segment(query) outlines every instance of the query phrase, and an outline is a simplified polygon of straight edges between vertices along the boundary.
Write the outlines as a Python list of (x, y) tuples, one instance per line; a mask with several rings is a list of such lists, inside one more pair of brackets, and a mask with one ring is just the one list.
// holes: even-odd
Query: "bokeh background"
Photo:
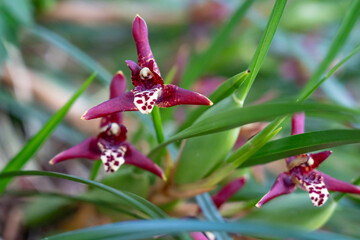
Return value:
[[(181, 83), (193, 56), (200, 54), (208, 47), (237, 7), (242, 1), (231, 0), (227, 1), (132, 0), (126, 1), (104, 0), (4, 0), (0, 5), (0, 170), (21, 149), (29, 138), (38, 132), (51, 115), (63, 105), (96, 68), (98, 77), (74, 105), (66, 117), (25, 168), (62, 172), (88, 178), (92, 162), (83, 160), (65, 162), (56, 166), (49, 165), (48, 161), (59, 152), (98, 132), (98, 120), (82, 121), (80, 117), (84, 111), (108, 98), (108, 86), (112, 75), (121, 69), (130, 80), (130, 72), (125, 63), (126, 59), (137, 60), (136, 49), (131, 32), (131, 24), (137, 13), (148, 23), (150, 44), (163, 76), (167, 76), (171, 69), (175, 70), (174, 82)], [(318, 62), (322, 59), (351, 1), (289, 0), (284, 14), (267, 57), (251, 91), (247, 104), (281, 99), (286, 100), (292, 98), (305, 83)], [(111, 213), (97, 210), (91, 205), (77, 202), (73, 204), (54, 198), (29, 197), (19, 196), (22, 191), (43, 192), (49, 191), (76, 195), (86, 190), (86, 186), (63, 180), (22, 177), (13, 182), (5, 195), (0, 197), (0, 238), (7, 239), (37, 239), (42, 236), (59, 231), (71, 230), (113, 221)], [(194, 74), (195, 83), (187, 86), (208, 96), (224, 80), (246, 69), (255, 51), (273, 5), (274, 1), (256, 1), (242, 22), (238, 24), (225, 44), (220, 45), (215, 58), (207, 59), (202, 69)], [(336, 75), (323, 84), (313, 97), (318, 101), (335, 103), (359, 109), (360, 97), (360, 55), (356, 55), (339, 70)], [(347, 182), (360, 175), (360, 148), (356, 145), (335, 148), (333, 154), (320, 169), (325, 172)], [(360, 223), (360, 199), (344, 199), (330, 220), (323, 228), (331, 231), (360, 237), (358, 227)], [(264, 167), (255, 167), (250, 182), (234, 199), (247, 203), (262, 196), (271, 185), (275, 176), (284, 169), (283, 163), (276, 162)], [(147, 153), (156, 142), (150, 118), (134, 113), (129, 113), (124, 116), (130, 139), (143, 153)], [(122, 189), (133, 191), (143, 196), (147, 195), (148, 187), (141, 188), (134, 186), (144, 179), (132, 168), (125, 165), (117, 179), (108, 184), (120, 184)], [(165, 135), (170, 136), (186, 116), (187, 107), (178, 107), (174, 110), (162, 110)], [(345, 127), (338, 123), (308, 117), (306, 129), (310, 131)], [(360, 23), (358, 20), (343, 50), (344, 56), (351, 51), (358, 42), (360, 35)], [(239, 140), (239, 144), (253, 135), (263, 126), (259, 123), (248, 126), (248, 132)], [(122, 175), (133, 173), (133, 182), (122, 181)], [(289, 134), (289, 126), (281, 133), (284, 137)], [(132, 87), (128, 80), (128, 90)]]

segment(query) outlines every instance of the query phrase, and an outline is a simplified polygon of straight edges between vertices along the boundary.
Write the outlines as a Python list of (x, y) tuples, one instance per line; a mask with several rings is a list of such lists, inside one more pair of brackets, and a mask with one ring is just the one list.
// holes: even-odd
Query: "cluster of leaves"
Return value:
[[(12, 179), (17, 176), (45, 176), (64, 179), (85, 184), (91, 188), (85, 193), (78, 196), (70, 196), (52, 193), (32, 193), (49, 199), (60, 198), (65, 200), (85, 202), (101, 207), (105, 207), (134, 219), (147, 219), (120, 222), (52, 236), (48, 239), (140, 239), (164, 235), (169, 238), (173, 235), (187, 240), (189, 236), (185, 232), (204, 231), (214, 231), (218, 239), (230, 239), (229, 233), (258, 237), (326, 239), (352, 238), (322, 231), (310, 232), (304, 230), (315, 230), (323, 226), (338, 209), (343, 207), (337, 203), (343, 196), (338, 195), (330, 203), (319, 209), (313, 208), (304, 193), (278, 199), (268, 208), (254, 210), (255, 200), (259, 200), (261, 193), (251, 197), (251, 190), (234, 197), (238, 200), (248, 200), (247, 204), (239, 209), (251, 209), (251, 213), (236, 222), (226, 222), (213, 204), (207, 192), (222, 184), (229, 178), (246, 173), (250, 175), (251, 166), (259, 165), (299, 154), (360, 142), (360, 131), (355, 129), (360, 113), (357, 108), (331, 103), (324, 103), (305, 101), (337, 70), (360, 50), (359, 46), (352, 47), (347, 41), (356, 24), (360, 7), (360, 1), (353, 0), (347, 8), (346, 14), (325, 55), (297, 97), (281, 101), (257, 104), (245, 104), (251, 88), (260, 71), (276, 32), (279, 37), (286, 38), (286, 33), (278, 29), (281, 18), (286, 11), (287, 0), (279, 0), (275, 2), (261, 39), (249, 64), (237, 74), (222, 83), (209, 97), (215, 105), (209, 108), (186, 109), (185, 120), (180, 127), (174, 123), (174, 109), (167, 109), (159, 113), (158, 109), (154, 109), (153, 120), (155, 128), (153, 139), (152, 148), (148, 156), (164, 168), (169, 182), (159, 183), (153, 177), (141, 172), (141, 181), (135, 180), (132, 188), (118, 185), (122, 182), (131, 185), (132, 177), (135, 170), (131, 168), (120, 169), (119, 174), (96, 181), (99, 170), (99, 161), (95, 162), (89, 179), (48, 171), (20, 171), (24, 166), (37, 152), (64, 118), (72, 105), (97, 76), (102, 83), (110, 84), (111, 75), (101, 65), (71, 43), (55, 33), (43, 27), (37, 26), (32, 19), (30, 4), (26, 1), (4, 1), (1, 6), (1, 22), (0, 60), (6, 60), (6, 44), (17, 41), (6, 36), (9, 29), (16, 32), (21, 31), (25, 28), (31, 33), (60, 48), (69, 54), (87, 70), (94, 72), (63, 107), (53, 115), (50, 119), (5, 166), (0, 175), (0, 192), (3, 193)], [(231, 34), (253, 7), (253, 0), (248, 0), (239, 6), (232, 16), (224, 25), (204, 52), (190, 58), (179, 85), (185, 88), (191, 87), (201, 75), (213, 65), (218, 55), (223, 51)], [(341, 123), (341, 128), (318, 131), (272, 140), (281, 130), (291, 114), (303, 111), (310, 116)], [(197, 195), (196, 199), (207, 221), (171, 219), (169, 213), (180, 200), (184, 201)], [(240, 132), (244, 125), (264, 121), (273, 121), (240, 147), (233, 149)], [(163, 133), (160, 113), (164, 124), (170, 123), (175, 129), (172, 135)], [(144, 189), (147, 193), (152, 185), (153, 194), (151, 199), (154, 203), (146, 200), (146, 193), (140, 193)], [(331, 66), (343, 49), (345, 55), (335, 66)], [(298, 45), (291, 54), (297, 57), (303, 57)], [(165, 82), (172, 82), (174, 78), (174, 70), (169, 72)], [(358, 199), (350, 202), (355, 209), (359, 207)], [(146, 127), (151, 126), (145, 118), (139, 117)], [(170, 155), (177, 156), (177, 161), (174, 166)], [(143, 134), (144, 129), (140, 128), (138, 136)], [(344, 94), (335, 90), (332, 94)], [(166, 200), (156, 200), (165, 196)], [(288, 224), (285, 229), (281, 224)], [(132, 138), (135, 145), (136, 136)], [(275, 226), (269, 223), (279, 224)]]

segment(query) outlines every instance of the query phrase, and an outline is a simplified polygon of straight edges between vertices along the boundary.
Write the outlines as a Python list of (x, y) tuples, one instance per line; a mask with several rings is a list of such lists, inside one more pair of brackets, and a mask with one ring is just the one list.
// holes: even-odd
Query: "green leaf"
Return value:
[[(221, 215), (217, 209), (209, 193), (206, 193), (196, 196), (196, 199), (204, 215), (208, 220), (212, 221), (225, 222)], [(229, 235), (223, 232), (215, 232), (216, 239), (222, 240), (225, 239), (231, 239)]]
[(334, 130), (320, 131), (301, 134), (291, 136), (269, 142), (259, 151), (242, 164), (241, 167), (246, 167), (261, 164), (267, 163), (271, 161), (293, 156), (300, 154), (334, 147), (343, 145), (356, 143), (360, 143), (360, 130), (355, 130)]
[(77, 47), (59, 35), (43, 27), (39, 26), (35, 26), (29, 29), (33, 34), (55, 45), (60, 48), (66, 52), (80, 63), (86, 68), (90, 71), (94, 71), (98, 73), (99, 78), (101, 79), (104, 84), (109, 85), (112, 75), (98, 63), (85, 53)]
[[(85, 196), (66, 195), (64, 194), (52, 192), (46, 192), (24, 191), (13, 191), (9, 192), (5, 192), (4, 195), (20, 197), (37, 197), (32, 204), (28, 204), (25, 210), (24, 215), (25, 222), (29, 225), (33, 226), (38, 224), (45, 223), (49, 219), (54, 218), (50, 215), (55, 215), (54, 211), (59, 212), (64, 211), (64, 208), (68, 206), (72, 202), (82, 202), (92, 204), (100, 208), (105, 208), (115, 212), (125, 214), (129, 216), (133, 217), (137, 219), (144, 219), (144, 217), (134, 213), (123, 207), (107, 201), (98, 200), (89, 198)], [(48, 215), (42, 215), (38, 213), (45, 213)]]
[(257, 75), (261, 67), (272, 41), (278, 26), (286, 5), (287, 1), (285, 0), (276, 1), (274, 6), (270, 17), (261, 40), (256, 51), (248, 68), (251, 72), (244, 85), (236, 94), (241, 102), (244, 102)]
[(304, 99), (308, 92), (317, 84), (321, 77), (323, 75), (344, 45), (354, 26), (359, 16), (360, 8), (360, 0), (353, 0), (352, 4), (349, 6), (348, 11), (344, 17), (344, 19), (336, 35), (329, 48), (325, 57), (312, 75), (310, 79), (302, 90), (299, 96), (299, 99)]
[(280, 226), (263, 224), (261, 223), (254, 223), (246, 221), (240, 221), (236, 223), (228, 223), (203, 221), (186, 219), (188, 220), (168, 220), (144, 220), (123, 222), (111, 224), (109, 224), (65, 233), (45, 238), (49, 240), (78, 240), (82, 239), (93, 240), (101, 239), (105, 240), (116, 239), (125, 239), (129, 240), (138, 239), (146, 239), (165, 234), (178, 234), (184, 232), (196, 232), (219, 231), (235, 233), (248, 236), (252, 236), (262, 238), (293, 238), (298, 239), (321, 240), (325, 239), (330, 240), (336, 240), (341, 239), (346, 240), (355, 239), (350, 237), (342, 235), (326, 232), (309, 232), (290, 227), (285, 228)]
[(86, 184), (93, 187), (101, 189), (112, 194), (125, 201), (132, 206), (137, 209), (153, 218), (164, 218), (168, 216), (160, 209), (145, 199), (131, 193), (126, 193), (113, 188), (101, 183), (100, 183), (83, 178), (71, 175), (53, 172), (37, 171), (14, 171), (12, 172), (6, 172), (0, 174), (0, 179), (21, 176), (45, 176), (59, 178), (81, 183)]
[(32, 15), (32, 8), (30, 1), (26, 0), (3, 0), (2, 3), (6, 10), (18, 21), (25, 25), (29, 25), (33, 24), (34, 21)]
[[(250, 72), (251, 71), (247, 70), (237, 74), (223, 82), (209, 97), (209, 98), (213, 103), (215, 105), (222, 100), (229, 96), (237, 89), (241, 86), (248, 76)], [(185, 122), (179, 129), (182, 130), (188, 127), (203, 113), (207, 110), (208, 110), (208, 106), (199, 106), (196, 110), (192, 111), (190, 115), (187, 118)]]
[(307, 87), (310, 89), (306, 92), (303, 92), (299, 99), (297, 100), (302, 101), (306, 99), (324, 82), (331, 77), (332, 74), (337, 70), (352, 57), (357, 53), (360, 51), (360, 44), (358, 44), (350, 53), (333, 67), (326, 75), (326, 76), (321, 79), (317, 82), (313, 84), (314, 85)]
[[(95, 77), (97, 73), (93, 73), (86, 81), (62, 108), (53, 115), (50, 119), (42, 128), (36, 135), (31, 138), (17, 155), (7, 163), (2, 172), (6, 172), (20, 170), (30, 159), (42, 145), (65, 116), (73, 104), (77, 99), (85, 90)], [(7, 179), (0, 182), (0, 194), (5, 190), (6, 186), (10, 183), (11, 179)]]
[(201, 75), (211, 63), (211, 59), (216, 59), (216, 57), (222, 49), (226, 46), (226, 42), (229, 37), (233, 31), (233, 30), (238, 24), (242, 19), (254, 1), (255, 0), (246, 0), (234, 13), (231, 18), (223, 27), (218, 33), (209, 47), (205, 51), (205, 52), (198, 56), (190, 60), (190, 62), (185, 70), (181, 84), (182, 87), (187, 89), (199, 75)]
[(301, 194), (292, 193), (292, 194), (281, 196), (267, 203), (259, 209), (254, 210), (242, 219), (254, 221), (261, 223), (276, 224), (280, 224), (285, 227), (291, 226), (304, 229), (305, 230), (316, 230), (325, 224), (332, 215), (336, 207), (336, 202), (329, 200), (323, 207), (314, 207), (307, 193), (299, 193)]
[(213, 115), (199, 121), (197, 121), (188, 128), (176, 134), (168, 139), (163, 143), (157, 146), (153, 151), (154, 153), (166, 145), (173, 142), (184, 139), (197, 136), (218, 132), (238, 127), (248, 123), (271, 120), (276, 117), (282, 116), (293, 113), (304, 111), (310, 115), (335, 119), (355, 121), (355, 116), (359, 116), (359, 112), (345, 107), (324, 104), (312, 103), (267, 103), (241, 108), (230, 109)]

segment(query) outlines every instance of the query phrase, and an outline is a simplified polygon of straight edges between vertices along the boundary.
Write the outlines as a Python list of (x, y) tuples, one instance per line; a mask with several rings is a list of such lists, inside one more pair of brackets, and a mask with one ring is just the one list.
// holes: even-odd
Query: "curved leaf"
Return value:
[(355, 239), (350, 237), (326, 232), (314, 232), (300, 231), (297, 229), (290, 227), (285, 228), (277, 226), (241, 221), (237, 223), (228, 223), (193, 220), (170, 220), (144, 220), (124, 222), (109, 224), (65, 233), (45, 238), (49, 240), (78, 240), (82, 239), (93, 240), (101, 239), (105, 240), (116, 239), (125, 239), (129, 240), (136, 239), (148, 239), (152, 237), (167, 234), (178, 234), (184, 232), (191, 232), (220, 231), (265, 238), (291, 238), (315, 240), (320, 239), (334, 240), (341, 239), (346, 240)]
[(320, 207), (314, 207), (312, 204), (308, 194), (304, 193), (297, 194), (293, 193), (294, 194), (285, 195), (272, 200), (260, 208), (255, 210), (244, 217), (245, 220), (250, 220), (262, 223), (280, 224), (284, 226), (292, 226), (304, 229), (305, 230), (315, 230), (319, 228), (327, 222), (334, 212), (337, 204), (333, 201), (328, 201), (324, 206)]
[(356, 121), (355, 117), (359, 116), (359, 112), (351, 109), (339, 106), (325, 104), (311, 103), (267, 103), (248, 107), (225, 110), (215, 115), (211, 115), (206, 118), (196, 122), (189, 127), (171, 137), (157, 147), (150, 153), (153, 154), (166, 145), (173, 142), (184, 139), (197, 136), (218, 132), (238, 127), (252, 122), (267, 121), (283, 115), (304, 111), (309, 115), (344, 120)]
[[(78, 97), (82, 94), (95, 77), (97, 73), (93, 73), (86, 81), (62, 108), (56, 112), (37, 134), (30, 139), (22, 149), (14, 158), (9, 161), (2, 171), (2, 172), (6, 172), (20, 170), (26, 163), (35, 153), (50, 135), (56, 127), (64, 117)], [(12, 179), (8, 179), (0, 181), (0, 195), (4, 191), (6, 187), (11, 180)]]
[(291, 136), (272, 141), (264, 145), (264, 147), (242, 164), (241, 167), (246, 167), (266, 163), (283, 158), (294, 156), (302, 153), (306, 153), (310, 152), (343, 145), (356, 143), (360, 143), (360, 130), (329, 130), (325, 131), (320, 131), (301, 134)]
[(0, 179), (5, 178), (20, 176), (45, 176), (59, 178), (81, 183), (104, 190), (105, 191), (111, 193), (127, 202), (132, 206), (153, 218), (163, 218), (167, 216), (162, 210), (148, 201), (134, 194), (130, 193), (126, 193), (113, 188), (103, 184), (83, 178), (66, 174), (58, 173), (54, 172), (36, 171), (16, 171), (14, 172), (8, 172), (0, 174)]

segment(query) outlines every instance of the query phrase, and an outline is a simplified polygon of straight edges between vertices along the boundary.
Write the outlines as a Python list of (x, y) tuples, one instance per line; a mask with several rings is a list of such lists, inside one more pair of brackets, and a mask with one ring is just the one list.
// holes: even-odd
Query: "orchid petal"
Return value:
[(104, 102), (90, 109), (86, 112), (84, 114), (81, 118), (87, 120), (88, 120), (101, 117), (118, 112), (127, 111), (136, 111), (138, 110), (136, 106), (135, 106), (133, 102), (134, 100), (134, 96), (132, 92), (131, 91), (123, 94), (117, 97)]
[(120, 166), (124, 164), (125, 161), (124, 156), (126, 152), (126, 147), (124, 146), (120, 146), (116, 147), (104, 148), (103, 147), (101, 155), (101, 159), (104, 165), (106, 173), (107, 172), (113, 172), (117, 171), (120, 167)]
[(170, 85), (164, 85), (164, 87), (161, 94), (156, 103), (156, 105), (162, 108), (170, 107), (182, 104), (201, 105), (210, 105), (210, 107), (213, 103), (206, 97), (201, 94), (184, 89), (181, 88), (177, 86), (169, 84)]
[(101, 153), (97, 145), (97, 139), (95, 138), (87, 138), (82, 142), (73, 147), (66, 150), (56, 155), (55, 157), (50, 160), (50, 164), (52, 164), (53, 165), (66, 160), (79, 158), (83, 158), (95, 160), (100, 159), (100, 155)]
[(246, 182), (246, 178), (245, 177), (241, 177), (234, 180), (229, 183), (224, 187), (217, 193), (212, 196), (212, 199), (217, 208), (219, 208), (232, 196), (239, 190), (243, 187)]
[(289, 175), (285, 173), (281, 173), (277, 178), (271, 189), (256, 205), (256, 207), (260, 208), (261, 206), (274, 198), (275, 198), (282, 195), (291, 193), (295, 191), (296, 187), (294, 183), (293, 184)]
[(302, 112), (303, 113), (298, 113), (293, 115), (292, 118), (292, 135), (295, 135), (304, 133), (305, 118), (305, 114)]
[(313, 171), (308, 175), (304, 176), (300, 175), (295, 175), (296, 178), (303, 189), (309, 192), (309, 196), (314, 206), (319, 207), (323, 205), (327, 200), (329, 196), (329, 193), (324, 182), (324, 177), (316, 172), (317, 171)]
[(110, 86), (110, 99), (117, 97), (124, 93), (126, 90), (126, 79), (122, 71), (118, 71), (114, 76), (112, 79)]
[(132, 30), (133, 36), (136, 44), (138, 55), (138, 63), (141, 68), (147, 67), (150, 60), (154, 60), (154, 64), (153, 68), (155, 72), (160, 76), (160, 72), (158, 67), (155, 61), (149, 44), (148, 35), (148, 29), (146, 23), (141, 17), (137, 15), (134, 20)]
[[(126, 91), (126, 79), (122, 71), (118, 71), (113, 78), (110, 85), (110, 99), (114, 98), (121, 95), (122, 94)], [(119, 112), (103, 117), (100, 124), (100, 128), (104, 127), (110, 123), (115, 123), (120, 124), (124, 121), (123, 120), (122, 112)]]
[(197, 240), (209, 240), (206, 236), (206, 235), (201, 232), (190, 232), (190, 235), (192, 239)]
[(324, 180), (323, 180), (328, 190), (333, 191), (348, 193), (360, 194), (360, 187), (357, 186), (350, 183), (345, 182), (334, 178), (321, 172), (317, 171), (316, 172), (322, 176)]
[(314, 169), (318, 167), (319, 165), (331, 155), (332, 151), (328, 150), (329, 151), (323, 151), (318, 153), (314, 153), (310, 154), (311, 159), (308, 160), (313, 160), (313, 164), (308, 163), (308, 165), (312, 167), (312, 169)]
[(143, 91), (138, 91), (137, 92), (136, 87), (133, 92), (134, 94), (134, 103), (135, 105), (141, 113), (146, 114), (151, 113), (152, 110), (155, 103), (158, 98), (158, 94), (159, 94), (161, 89), (159, 86), (158, 88), (154, 88)]
[(142, 68), (136, 63), (134, 61), (130, 60), (127, 60), (125, 61), (127, 65), (130, 69), (131, 71), (131, 75), (132, 83), (135, 87), (141, 85), (141, 80), (139, 76), (139, 74)]
[(126, 143), (127, 147), (127, 150), (125, 156), (125, 163), (128, 164), (133, 165), (148, 171), (156, 175), (164, 180), (166, 179), (165, 175), (160, 167), (157, 165), (155, 163), (140, 152), (132, 145), (130, 143)]

